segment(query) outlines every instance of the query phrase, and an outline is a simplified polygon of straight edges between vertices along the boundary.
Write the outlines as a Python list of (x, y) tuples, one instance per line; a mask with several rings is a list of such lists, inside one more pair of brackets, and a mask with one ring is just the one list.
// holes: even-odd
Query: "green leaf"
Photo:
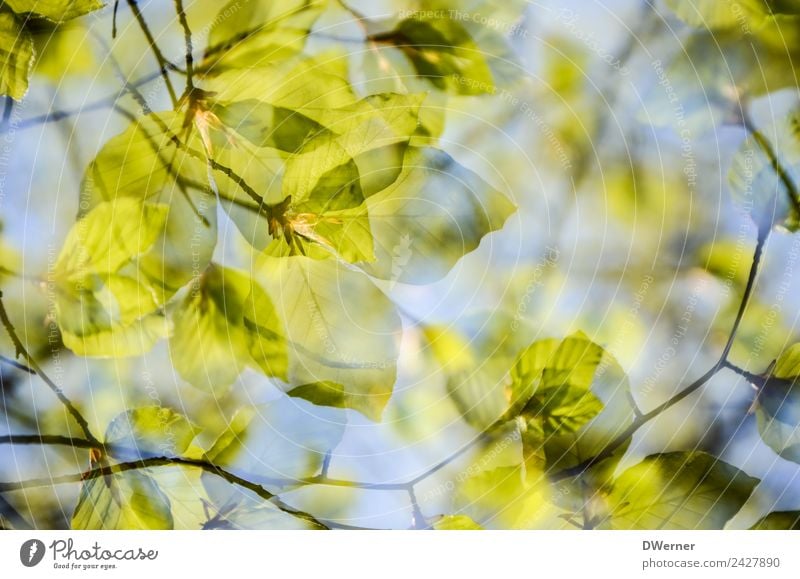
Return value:
[(751, 527), (751, 530), (800, 530), (800, 511), (776, 511), (770, 513), (761, 519)]
[(442, 151), (430, 148), (420, 149), (411, 147), (406, 153), (401, 174), (390, 187), (367, 200), (370, 227), (375, 246), (375, 261), (359, 264), (365, 272), (380, 279), (403, 283), (428, 284), (442, 279), (463, 256), (475, 250), (486, 235), (500, 229), (516, 209), (509, 199)]
[(170, 501), (150, 476), (141, 471), (129, 471), (90, 479), (82, 484), (80, 496), (72, 518), (71, 527), (76, 530), (168, 530), (174, 527)]
[(560, 342), (552, 339), (535, 342), (520, 355), (511, 371), (512, 382), (510, 387), (511, 405), (506, 416), (510, 419), (518, 414), (543, 418), (546, 426), (545, 430), (549, 435), (557, 432), (561, 427), (572, 433), (602, 410), (602, 405), (590, 392), (592, 381), (604, 354), (602, 347), (590, 341), (584, 333), (578, 332)]
[(169, 336), (169, 323), (157, 310), (161, 307), (153, 289), (139, 279), (116, 275), (73, 283), (69, 282), (57, 285), (55, 302), (56, 316), (64, 344), (78, 356), (108, 358), (139, 356), (151, 349), (158, 340)]
[(27, 92), (30, 72), (33, 66), (34, 58), (33, 40), (31, 34), (19, 24), (15, 16), (7, 12), (0, 12), (0, 65), (0, 94), (6, 95), (18, 101), (22, 100)]
[(223, 7), (213, 22), (203, 60), (199, 68), (203, 74), (217, 74), (228, 69), (249, 68), (288, 58), (302, 51), (307, 37), (313, 25), (327, 6), (329, 0), (288, 0), (266, 3), (259, 0), (232, 0)]
[(761, 231), (769, 231), (775, 224), (794, 232), (798, 227), (800, 199), (797, 188), (800, 176), (800, 141), (798, 134), (800, 124), (800, 111), (796, 111), (785, 118), (781, 119), (758, 135), (751, 135), (745, 140), (734, 158), (729, 175), (731, 190), (734, 199), (751, 218)]
[(115, 447), (115, 457), (125, 460), (141, 459), (150, 456), (179, 456), (187, 449), (199, 431), (185, 416), (170, 409), (157, 406), (150, 406), (133, 409), (120, 414), (113, 419), (107, 428), (105, 435), (105, 443)]
[(210, 497), (215, 505), (220, 501), (219, 506), (209, 508), (209, 519), (203, 526), (203, 530), (223, 529), (221, 530), (316, 530), (318, 527), (305, 520), (284, 511), (270, 502), (247, 490), (237, 492), (235, 496), (231, 497), (230, 484), (223, 479), (204, 473), (203, 482)]
[(90, 164), (86, 172), (83, 187), (97, 200), (112, 201), (120, 197), (129, 197), (137, 199), (146, 199), (167, 189), (174, 190), (179, 187), (177, 180), (202, 186), (207, 182), (207, 168), (205, 163), (186, 153), (185, 149), (177, 144), (178, 135), (184, 135), (185, 114), (177, 112), (160, 112), (146, 115), (138, 119), (123, 132), (109, 140)]
[(9, 6), (13, 11), (19, 14), (31, 14), (38, 17), (43, 17), (56, 22), (61, 22), (75, 18), (103, 8), (105, 4), (100, 0), (5, 0), (5, 4)]
[(448, 530), (452, 531), (459, 530), (482, 530), (483, 528), (474, 521), (468, 517), (463, 515), (445, 515), (438, 519), (433, 525), (435, 530)]
[[(348, 406), (375, 420), (379, 418), (391, 395), (396, 378), (396, 367), (401, 323), (393, 304), (365, 276), (331, 260), (319, 261), (304, 257), (274, 259), (265, 257), (254, 277), (274, 303), (279, 318), (283, 320), (285, 334), (288, 340), (290, 364), (289, 381), (292, 387), (318, 383), (338, 384), (342, 387)], [(249, 322), (260, 327), (266, 326), (257, 311), (251, 312), (255, 317)]]
[(464, 26), (455, 20), (439, 17), (430, 17), (423, 11), (411, 17), (400, 21), (394, 29), (388, 32), (370, 35), (370, 39), (375, 42), (395, 47), (403, 52), (413, 66), (419, 76), (426, 79), (439, 89), (466, 95), (475, 95), (491, 93), (495, 90), (495, 80), (484, 53)]
[[(242, 408), (206, 454), (206, 458), (236, 474), (257, 482), (264, 481), (268, 487), (274, 486), (274, 478), (287, 481), (286, 487), (291, 487), (294, 481), (315, 475), (321, 467), (324, 457), (340, 443), (345, 427), (341, 413), (284, 396), (268, 404)], [(239, 492), (235, 488), (222, 492), (226, 497)]]
[(706, 530), (721, 529), (743, 506), (759, 481), (747, 475), (738, 469), (703, 452), (693, 451), (652, 455), (622, 473), (616, 480), (608, 497), (611, 526), (616, 529), (661, 529)]
[(800, 344), (795, 344), (784, 352), (777, 360), (770, 376), (758, 392), (755, 403), (755, 410), (758, 430), (763, 441), (781, 457), (794, 462), (800, 462), (800, 388), (797, 383), (800, 376)]
[(162, 232), (167, 218), (168, 206), (145, 203), (131, 198), (121, 198), (114, 202), (106, 202), (97, 206), (75, 224), (68, 235), (55, 266), (56, 275), (59, 279), (74, 283), (85, 282), (92, 276), (114, 274), (133, 259), (148, 251)]
[[(257, 339), (245, 328), (245, 310), (252, 284), (249, 277), (227, 268), (211, 264), (191, 288), (173, 315), (175, 329), (169, 344), (174, 366), (182, 377), (197, 388), (220, 394), (224, 393), (251, 361), (252, 340)], [(269, 353), (259, 352), (259, 367), (265, 371), (270, 370), (280, 376), (285, 376), (286, 359), (285, 348), (280, 352), (281, 342), (277, 336), (261, 342), (270, 345)], [(274, 327), (278, 319), (265, 308), (262, 315), (270, 317), (271, 325), (264, 328)], [(264, 296), (259, 296), (260, 307), (272, 308)], [(252, 301), (248, 307), (255, 307)]]

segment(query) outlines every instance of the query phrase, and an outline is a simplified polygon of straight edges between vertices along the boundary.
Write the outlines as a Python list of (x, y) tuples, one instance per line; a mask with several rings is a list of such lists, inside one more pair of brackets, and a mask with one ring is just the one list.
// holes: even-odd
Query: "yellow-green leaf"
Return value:
[(33, 66), (34, 58), (33, 40), (31, 34), (20, 25), (16, 17), (8, 12), (0, 12), (0, 94), (6, 95), (18, 101), (24, 97), (27, 91), (30, 72)]
[[(396, 367), (401, 323), (393, 304), (365, 276), (331, 260), (318, 261), (304, 257), (265, 258), (254, 277), (272, 300), (279, 316), (283, 321), (288, 342), (290, 363), (289, 382), (295, 386), (326, 382), (340, 384), (346, 392), (350, 407), (378, 420), (391, 395), (396, 376)], [(262, 325), (256, 312), (255, 324)]]
[(460, 515), (445, 515), (438, 519), (433, 526), (435, 530), (446, 530), (450, 531), (459, 530), (482, 530), (483, 528), (470, 518), (468, 516)]
[(616, 480), (608, 497), (610, 524), (614, 529), (660, 529), (705, 530), (721, 529), (742, 507), (759, 481), (736, 468), (703, 452), (693, 451), (652, 455), (622, 473)]
[(132, 198), (121, 198), (113, 202), (105, 202), (96, 207), (74, 225), (65, 242), (55, 266), (56, 276), (70, 282), (81, 282), (94, 275), (102, 275), (113, 274), (133, 259), (149, 250), (161, 233), (167, 218), (168, 207), (164, 205), (148, 204)]

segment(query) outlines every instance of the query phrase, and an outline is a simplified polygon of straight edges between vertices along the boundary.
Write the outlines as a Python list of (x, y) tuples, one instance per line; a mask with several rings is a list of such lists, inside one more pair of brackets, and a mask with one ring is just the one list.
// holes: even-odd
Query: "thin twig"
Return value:
[(168, 73), (169, 66), (168, 61), (164, 56), (151, 32), (147, 23), (138, 5), (137, 0), (126, 0), (133, 14), (146, 38), (159, 66), (161, 75), (164, 81), (170, 97), (173, 107), (177, 108), (178, 104), (177, 96)]
[(193, 54), (192, 35), (184, 9), (183, 4), (183, 0), (174, 0), (175, 8), (179, 21), (184, 32), (185, 48), (186, 78), (186, 85), (184, 97), (188, 97), (194, 90), (193, 81), (194, 72), (193, 59)]

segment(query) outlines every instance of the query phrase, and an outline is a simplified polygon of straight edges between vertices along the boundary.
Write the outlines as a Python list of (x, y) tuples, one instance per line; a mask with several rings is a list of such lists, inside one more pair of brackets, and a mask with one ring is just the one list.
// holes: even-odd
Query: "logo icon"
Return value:
[(45, 546), (42, 541), (35, 539), (24, 541), (20, 549), (20, 559), (23, 565), (27, 567), (33, 567), (39, 564), (42, 560), (45, 554)]

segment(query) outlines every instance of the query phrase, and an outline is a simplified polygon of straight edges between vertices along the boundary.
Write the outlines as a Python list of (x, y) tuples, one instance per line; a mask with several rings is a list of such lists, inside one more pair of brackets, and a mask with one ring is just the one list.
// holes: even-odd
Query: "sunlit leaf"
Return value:
[(290, 0), (265, 3), (259, 0), (231, 0), (220, 9), (209, 34), (207, 46), (200, 70), (206, 74), (217, 74), (227, 69), (248, 68), (287, 58), (300, 52), (314, 23), (328, 4), (328, 0)]
[(742, 507), (759, 481), (730, 465), (702, 452), (695, 451), (652, 455), (622, 473), (616, 480), (608, 497), (611, 527), (618, 529), (661, 529), (706, 530), (721, 529)]
[(134, 258), (148, 251), (161, 233), (167, 218), (168, 209), (165, 205), (149, 204), (130, 198), (122, 198), (115, 202), (102, 203), (75, 224), (68, 235), (55, 266), (56, 275), (60, 278), (72, 282), (84, 281), (94, 275), (103, 275), (115, 273)]
[(72, 518), (71, 527), (76, 530), (166, 530), (174, 527), (170, 501), (148, 474), (140, 471), (130, 471), (91, 479), (82, 484), (80, 496)]
[(707, 28), (711, 30), (747, 26), (753, 22), (757, 23), (767, 14), (768, 8), (764, 0), (737, 0), (733, 2), (729, 2), (714, 0), (666, 0), (666, 4), (682, 20), (691, 26)]
[(33, 65), (34, 57), (33, 39), (30, 33), (21, 26), (13, 14), (6, 12), (0, 12), (0, 72), (0, 94), (6, 95), (16, 100), (21, 100), (27, 92), (29, 75)]
[[(223, 394), (250, 362), (251, 340), (250, 330), (245, 325), (245, 311), (251, 291), (251, 281), (248, 277), (233, 270), (212, 264), (191, 287), (181, 303), (173, 314), (174, 332), (170, 342), (170, 347), (173, 363), (182, 377), (196, 387), (219, 394)], [(269, 342), (273, 348), (269, 353), (258, 351), (261, 370), (276, 372), (280, 377), (285, 375), (285, 349), (281, 352), (281, 340), (276, 337), (270, 341), (263, 340), (259, 348)], [(262, 309), (263, 316), (269, 319), (270, 325), (264, 328), (274, 328), (278, 319), (266, 309)], [(259, 296), (263, 308), (271, 307), (264, 296)]]
[(378, 278), (395, 282), (423, 284), (439, 281), (465, 255), (476, 249), (485, 236), (500, 229), (516, 209), (509, 199), (442, 151), (428, 148), (420, 149), (411, 147), (406, 153), (402, 173), (390, 187), (367, 200), (370, 225), (375, 245), (375, 261), (360, 265), (364, 271)]
[[(265, 258), (259, 268), (255, 278), (273, 301), (279, 318), (283, 320), (290, 358), (289, 382), (294, 387), (318, 383), (338, 384), (343, 388), (350, 407), (374, 419), (378, 419), (390, 396), (395, 382), (400, 320), (393, 305), (366, 277), (331, 260), (316, 261), (305, 257)], [(255, 326), (263, 326), (257, 310), (251, 321)]]

